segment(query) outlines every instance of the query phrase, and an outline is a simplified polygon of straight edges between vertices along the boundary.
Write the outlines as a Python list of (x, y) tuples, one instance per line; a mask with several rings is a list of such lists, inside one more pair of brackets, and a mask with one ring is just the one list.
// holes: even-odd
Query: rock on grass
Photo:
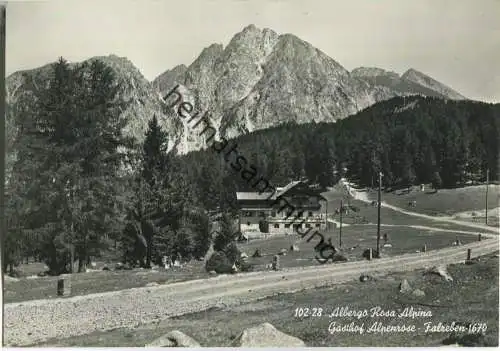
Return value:
[(232, 346), (237, 347), (306, 347), (305, 343), (300, 339), (277, 330), (272, 324), (266, 322), (256, 326), (246, 329), (232, 341)]

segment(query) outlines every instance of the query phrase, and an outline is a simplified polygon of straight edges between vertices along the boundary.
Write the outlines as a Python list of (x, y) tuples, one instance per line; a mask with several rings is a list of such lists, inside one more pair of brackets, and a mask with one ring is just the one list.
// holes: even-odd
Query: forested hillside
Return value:
[[(288, 124), (248, 134), (231, 140), (225, 151), (237, 144), (238, 154), (244, 156), (250, 165), (254, 165), (256, 170), (274, 186), (283, 186), (289, 181), (305, 176), (312, 182), (325, 186), (332, 185), (338, 177), (345, 176), (363, 186), (370, 186), (377, 182), (379, 170), (383, 172), (385, 185), (393, 187), (403, 187), (413, 184), (433, 182), (437, 187), (455, 187), (471, 181), (484, 181), (489, 167), (491, 180), (498, 180), (498, 140), (500, 129), (500, 104), (491, 104), (472, 101), (455, 101), (416, 96), (412, 97), (398, 97), (379, 103), (337, 123)], [(224, 158), (225, 150), (220, 153), (210, 149), (194, 152), (180, 158), (184, 175), (189, 178), (188, 184), (196, 188), (206, 207), (224, 206), (234, 200), (234, 191), (255, 191), (252, 186), (235, 172)]]

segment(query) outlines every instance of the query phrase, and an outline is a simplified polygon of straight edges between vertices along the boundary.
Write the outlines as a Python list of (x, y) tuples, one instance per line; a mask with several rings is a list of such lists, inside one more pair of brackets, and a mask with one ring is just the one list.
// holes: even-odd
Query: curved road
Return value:
[[(421, 253), (383, 258), (371, 261), (358, 261), (334, 265), (316, 266), (285, 270), (277, 272), (260, 272), (225, 276), (145, 288), (140, 288), (61, 299), (39, 300), (6, 304), (4, 308), (5, 331), (4, 336), (6, 345), (27, 345), (53, 338), (62, 338), (90, 333), (97, 330), (108, 330), (120, 327), (133, 327), (141, 323), (149, 323), (177, 315), (203, 310), (213, 306), (237, 304), (269, 296), (279, 292), (290, 292), (298, 290), (334, 284), (356, 279), (363, 273), (375, 274), (396, 271), (406, 271), (441, 264), (448, 264), (462, 262), (466, 259), (467, 249), (471, 248), (474, 257), (498, 251), (499, 247), (498, 235), (482, 233), (488, 239), (457, 247), (453, 247)], [(458, 221), (461, 225), (492, 232), (494, 228)], [(392, 207), (391, 208), (410, 215), (425, 216)], [(440, 228), (426, 227), (425, 229), (444, 230)], [(443, 220), (428, 216), (435, 221)], [(470, 233), (477, 235), (478, 231)]]

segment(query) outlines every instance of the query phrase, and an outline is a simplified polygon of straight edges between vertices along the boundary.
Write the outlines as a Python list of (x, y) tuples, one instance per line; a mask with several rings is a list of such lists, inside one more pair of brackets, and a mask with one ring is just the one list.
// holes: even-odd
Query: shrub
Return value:
[(223, 252), (225, 253), (226, 257), (229, 261), (229, 262), (234, 263), (238, 260), (240, 259), (241, 253), (237, 246), (234, 242), (230, 242), (224, 249)]
[(269, 233), (269, 224), (268, 222), (264, 220), (260, 220), (259, 223), (259, 228), (260, 232), (265, 233)]
[(220, 251), (215, 251), (210, 257), (207, 261), (205, 268), (207, 272), (214, 271), (219, 274), (229, 273), (233, 272), (232, 268), (233, 264), (227, 257), (225, 253)]

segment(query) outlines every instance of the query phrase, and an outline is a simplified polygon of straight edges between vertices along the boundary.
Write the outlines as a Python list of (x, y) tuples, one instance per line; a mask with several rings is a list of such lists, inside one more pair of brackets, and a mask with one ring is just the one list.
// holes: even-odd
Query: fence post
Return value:
[(470, 247), (467, 251), (467, 261), (470, 261), (471, 259), (471, 249)]
[(482, 239), (482, 237), (480, 233), (478, 236), (478, 241), (481, 241)]
[(279, 268), (279, 257), (280, 256), (276, 255), (273, 257), (272, 268), (272, 269), (276, 271), (279, 270), (280, 266)]
[(372, 260), (373, 256), (372, 248), (369, 248), (369, 255), (368, 260)]
[(71, 275), (61, 275), (57, 282), (57, 295), (60, 296), (67, 296), (71, 295)]
[(425, 243), (423, 247), (423, 252), (425, 253), (427, 251), (427, 247)]

